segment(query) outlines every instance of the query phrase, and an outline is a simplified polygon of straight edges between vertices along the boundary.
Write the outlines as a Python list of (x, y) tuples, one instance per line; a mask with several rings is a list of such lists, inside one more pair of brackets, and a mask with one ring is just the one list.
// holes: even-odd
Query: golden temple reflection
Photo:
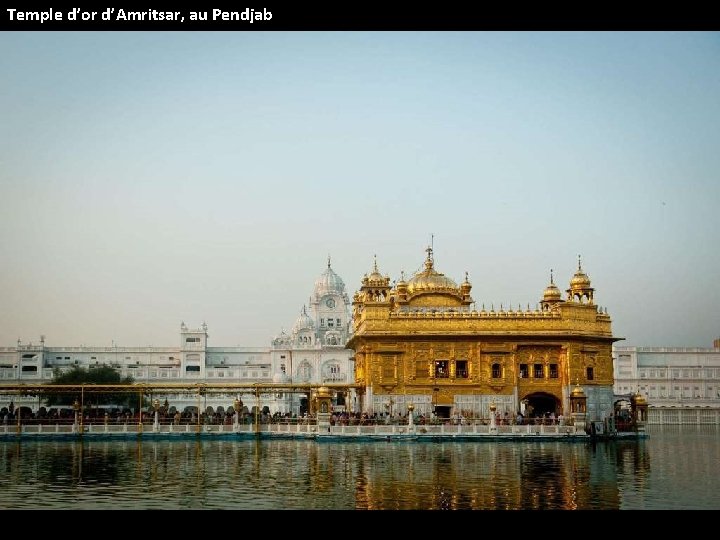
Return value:
[[(446, 509), (576, 509), (640, 507), (649, 506), (660, 496), (650, 480), (649, 441), (622, 441), (588, 444), (554, 441), (478, 442), (377, 442), (321, 443), (311, 440), (237, 440), (114, 441), (52, 442), (0, 445), (0, 465), (6, 473), (1, 481), (6, 488), (31, 471), (38, 486), (57, 486), (60, 480), (70, 487), (100, 486), (104, 494), (108, 486), (131, 490), (138, 498), (147, 492), (151, 507), (266, 508)], [(657, 467), (678, 477), (697, 477), (697, 467), (707, 470), (718, 456), (715, 431), (688, 444), (678, 436), (676, 445), (655, 444), (655, 455), (664, 461)], [(676, 460), (678, 450), (693, 459)], [(699, 481), (701, 490), (711, 483), (711, 479)], [(109, 508), (116, 502), (112, 497), (102, 503)], [(54, 497), (52, 488), (43, 492)], [(83, 501), (84, 508), (96, 503)]]

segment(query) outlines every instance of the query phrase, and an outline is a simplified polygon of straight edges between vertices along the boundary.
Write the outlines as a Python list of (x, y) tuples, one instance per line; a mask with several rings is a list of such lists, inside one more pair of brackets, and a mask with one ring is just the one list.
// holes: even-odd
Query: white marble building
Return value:
[[(281, 332), (267, 348), (208, 346), (208, 327), (190, 328), (183, 322), (180, 327), (179, 346), (157, 347), (54, 347), (46, 345), (43, 336), (38, 343), (24, 343), (19, 339), (15, 347), (0, 348), (0, 384), (18, 383), (37, 384), (51, 382), (56, 368), (66, 372), (74, 367), (113, 366), (122, 377), (131, 376), (137, 382), (218, 382), (239, 383), (274, 382), (305, 383), (352, 382), (354, 367), (352, 362), (353, 351), (345, 349), (350, 325), (350, 304), (343, 281), (334, 271), (329, 260), (327, 269), (317, 280), (308, 306), (304, 306), (290, 333)], [(278, 393), (262, 397), (261, 407), (268, 406), (272, 412), (299, 414), (306, 404), (300, 395)], [(237, 395), (208, 395), (203, 398), (202, 407), (230, 407)], [(36, 410), (40, 405), (36, 399), (0, 396), (0, 405), (6, 407), (13, 398), (16, 406), (28, 406)], [(196, 398), (179, 394), (167, 396), (169, 403), (179, 409), (197, 404)], [(240, 396), (248, 407), (255, 404), (254, 398)], [(345, 400), (340, 396), (340, 409)]]
[[(350, 301), (343, 281), (332, 269), (329, 259), (327, 269), (317, 280), (308, 306), (304, 306), (289, 335), (283, 330), (272, 342), (272, 364), (275, 368), (274, 382), (309, 383), (352, 383), (354, 375), (353, 351), (345, 348), (351, 327), (350, 312)], [(280, 412), (300, 412), (305, 410), (306, 402), (300, 403), (300, 395), (286, 395), (279, 407)], [(338, 409), (353, 411), (356, 403), (354, 395), (342, 396), (334, 403)]]
[(617, 396), (628, 395), (639, 390), (647, 398), (649, 406), (649, 423), (659, 424), (706, 423), (720, 423), (720, 340), (715, 340), (713, 348), (624, 347), (620, 346), (613, 347), (613, 358), (615, 379), (614, 392)]

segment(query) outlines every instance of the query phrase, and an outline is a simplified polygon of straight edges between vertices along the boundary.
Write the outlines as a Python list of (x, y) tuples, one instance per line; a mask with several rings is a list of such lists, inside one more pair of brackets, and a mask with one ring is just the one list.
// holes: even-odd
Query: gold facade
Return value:
[(392, 288), (389, 277), (379, 274), (376, 262), (373, 272), (363, 278), (361, 287), (353, 299), (353, 335), (347, 346), (355, 351), (356, 383), (364, 385), (360, 404), (364, 411), (405, 413), (410, 402), (419, 414), (442, 411), (442, 415), (487, 416), (488, 403), (499, 403), (498, 411), (513, 415), (533, 404), (545, 413), (569, 415), (569, 393), (574, 385), (580, 384), (589, 395), (594, 416), (602, 417), (603, 409), (611, 406), (613, 378), (611, 348), (613, 341), (610, 316), (594, 304), (594, 290), (580, 263), (564, 299), (552, 279), (536, 309), (476, 308), (470, 293), (472, 287), (467, 276), (460, 286), (436, 270), (432, 250), (428, 249), (424, 269), (406, 282), (404, 276)]

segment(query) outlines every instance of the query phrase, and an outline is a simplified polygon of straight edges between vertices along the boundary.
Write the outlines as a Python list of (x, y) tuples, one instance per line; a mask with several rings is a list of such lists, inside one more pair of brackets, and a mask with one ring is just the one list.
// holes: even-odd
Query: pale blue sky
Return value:
[(265, 346), (281, 327), (290, 328), (331, 255), (352, 296), (377, 253), (380, 268), (393, 279), (420, 268), (431, 233), (435, 233), (436, 267), (459, 282), (468, 270), (478, 304), (537, 303), (554, 267), (558, 284), (564, 291), (581, 252), (600, 306), (607, 306), (623, 344), (651, 346), (709, 346), (720, 334), (720, 33), (567, 33), (343, 32), (313, 33), (10, 33), (0, 34), (0, 300), (0, 347), (46, 335), (49, 345), (178, 345), (179, 322), (210, 325), (210, 345)]

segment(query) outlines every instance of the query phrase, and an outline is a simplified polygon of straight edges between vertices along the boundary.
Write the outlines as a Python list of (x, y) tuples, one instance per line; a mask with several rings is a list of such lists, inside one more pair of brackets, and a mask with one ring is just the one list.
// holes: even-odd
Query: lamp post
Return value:
[(490, 411), (490, 433), (497, 433), (496, 414), (495, 415), (497, 407), (494, 401), (492, 401), (489, 407)]
[(74, 416), (74, 422), (72, 430), (73, 433), (76, 433), (78, 430), (78, 414), (81, 406), (80, 405), (79, 401), (76, 399), (73, 404)]
[(155, 432), (159, 432), (160, 428), (159, 419), (159, 415), (160, 403), (158, 399), (153, 400), (154, 418), (153, 431)]
[(415, 406), (414, 408), (414, 403), (410, 402), (407, 406), (408, 410), (408, 433), (414, 433), (415, 430), (413, 413)]
[(385, 402), (384, 407), (385, 405), (386, 411), (386, 423), (390, 425), (392, 418), (393, 407), (394, 401), (391, 397), (389, 400)]
[(233, 406), (235, 411), (234, 420), (234, 428), (236, 432), (239, 432), (240, 420), (240, 416), (243, 405), (243, 402), (238, 398), (235, 399)]

